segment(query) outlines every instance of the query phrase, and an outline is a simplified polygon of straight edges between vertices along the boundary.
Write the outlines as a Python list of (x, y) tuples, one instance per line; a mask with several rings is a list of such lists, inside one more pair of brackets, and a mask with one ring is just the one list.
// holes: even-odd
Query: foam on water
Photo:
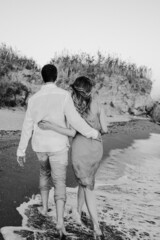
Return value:
[[(160, 184), (160, 150), (159, 146), (160, 138), (160, 134), (152, 134), (148, 140), (137, 140), (129, 147), (123, 150), (117, 149), (111, 151), (109, 157), (103, 161), (97, 173), (96, 180), (97, 207), (102, 229), (104, 233), (103, 239), (128, 239), (137, 240), (141, 239), (146, 240), (160, 240), (160, 192), (159, 188)], [(56, 213), (53, 198), (54, 191), (53, 188), (50, 192), (49, 199), (50, 216), (46, 219), (38, 213), (37, 206), (41, 204), (41, 200), (40, 195), (33, 196), (29, 201), (21, 204), (17, 209), (23, 218), (22, 225), (21, 227), (5, 227), (0, 230), (6, 240), (33, 239), (58, 239), (58, 236), (55, 230), (56, 218)], [(76, 207), (76, 202), (77, 188), (67, 188), (67, 201), (65, 211), (65, 223), (69, 231), (73, 232), (75, 235), (66, 239), (93, 239), (93, 232), (90, 223), (86, 207), (83, 209), (86, 215), (84, 220), (87, 222), (86, 226), (79, 226), (76, 221), (73, 211)], [(53, 234), (48, 232), (52, 230)]]
[[(136, 140), (133, 145), (126, 149), (120, 150), (114, 150), (110, 152), (110, 156), (101, 165), (97, 175), (99, 188), (106, 196), (108, 205), (113, 209), (108, 211), (107, 220), (108, 223), (115, 226), (128, 235), (128, 237), (131, 237), (129, 233), (132, 233), (132, 239), (137, 239), (141, 237), (142, 239), (159, 240), (160, 238), (160, 192), (159, 188), (160, 184), (160, 149), (159, 145), (160, 139), (160, 134), (152, 134), (149, 140)], [(99, 185), (102, 180), (103, 182), (102, 186)], [(103, 186), (105, 182), (107, 186)], [(113, 217), (117, 214), (117, 218)]]
[[(56, 230), (56, 212), (55, 205), (53, 199), (54, 193), (54, 189), (52, 188), (49, 195), (49, 207), (50, 211), (47, 217), (42, 216), (38, 211), (37, 207), (41, 205), (41, 199), (40, 195), (32, 196), (32, 198), (27, 202), (22, 203), (17, 209), (23, 219), (21, 227), (3, 227), (1, 230), (2, 236), (3, 234), (4, 239), (9, 240), (42, 240), (59, 239), (59, 236)], [(71, 233), (72, 235), (65, 238), (67, 240), (75, 239), (88, 240), (94, 239), (94, 233), (92, 225), (86, 207), (84, 206), (82, 219), (85, 225), (79, 225), (77, 217), (75, 214), (76, 208), (77, 188), (67, 188), (68, 195), (65, 210), (64, 218), (67, 231)], [(109, 236), (111, 240), (122, 240), (121, 234), (114, 229), (109, 228), (104, 224), (100, 224), (104, 235), (103, 239), (107, 239), (105, 236)], [(101, 208), (102, 203), (105, 198), (104, 196), (99, 196), (98, 212), (100, 213), (102, 209)]]

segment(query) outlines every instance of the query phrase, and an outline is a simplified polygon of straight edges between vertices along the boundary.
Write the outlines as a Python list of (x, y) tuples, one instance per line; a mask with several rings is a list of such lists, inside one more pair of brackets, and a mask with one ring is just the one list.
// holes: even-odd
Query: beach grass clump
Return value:
[(93, 80), (95, 84), (100, 83), (101, 81), (102, 85), (105, 80), (106, 76), (111, 77), (117, 75), (121, 76), (128, 80), (128, 82), (132, 85), (134, 89), (137, 89), (139, 84), (142, 79), (145, 85), (143, 89), (145, 91), (147, 84), (151, 84), (150, 77), (151, 79), (151, 69), (144, 66), (140, 66), (139, 68), (136, 64), (132, 63), (128, 63), (124, 61), (117, 57), (113, 57), (110, 55), (105, 55), (98, 51), (96, 56), (91, 55), (87, 53), (74, 54), (72, 55), (68, 53), (59, 55), (55, 55), (50, 62), (58, 66), (59, 70), (59, 84), (63, 85), (63, 87), (67, 87), (67, 85), (73, 81), (77, 76), (81, 75), (85, 75), (89, 77)]
[[(101, 102), (110, 105), (113, 109), (116, 105), (119, 113), (120, 112), (128, 111), (131, 107), (135, 105), (135, 99), (146, 99), (150, 94), (152, 86), (151, 75), (151, 70), (145, 66), (138, 67), (136, 64), (124, 61), (117, 57), (102, 54), (99, 50), (95, 56), (84, 52), (76, 54), (64, 53), (54, 56), (49, 63), (57, 65), (58, 71), (58, 78), (57, 85), (68, 90), (70, 86), (77, 77), (81, 75), (87, 76), (92, 80), (95, 91), (99, 94), (102, 99), (104, 94), (106, 99)], [(20, 55), (18, 51), (12, 50), (14, 49), (3, 44), (0, 47), (0, 107), (27, 106), (28, 97), (37, 91), (42, 83), (40, 69), (34, 60)], [(126, 107), (126, 98), (131, 102)], [(117, 104), (120, 98), (122, 103)], [(106, 96), (103, 92), (109, 93)]]
[(138, 67), (136, 64), (127, 62), (120, 59), (120, 58), (109, 55), (105, 55), (100, 52), (97, 52), (97, 55), (92, 55), (87, 53), (71, 54), (67, 53), (56, 55), (51, 59), (50, 63), (55, 64), (58, 68), (59, 72), (57, 84), (68, 91), (70, 86), (78, 76), (84, 75), (88, 77), (92, 80), (93, 84), (93, 92), (96, 93), (101, 102), (101, 103), (105, 105), (105, 111), (108, 116), (117, 115), (121, 115), (126, 113), (136, 115), (145, 114), (145, 107), (151, 100), (150, 94), (152, 87), (151, 74), (151, 70), (145, 66)]
[(8, 79), (4, 78), (4, 79), (0, 81), (0, 106), (3, 107), (8, 106), (6, 107), (24, 106), (26, 105), (26, 102), (29, 95), (31, 91), (29, 87), (23, 83), (19, 81), (9, 81)]
[(15, 50), (11, 47), (6, 46), (6, 44), (1, 44), (0, 49), (0, 77), (4, 76), (11, 71), (16, 71), (24, 69), (28, 69), (29, 70), (33, 69), (37, 70), (38, 69), (38, 65), (36, 63), (32, 58), (28, 58), (24, 56), (22, 56)]
[(25, 106), (29, 95), (32, 91), (32, 83), (37, 83), (40, 78), (40, 71), (37, 64), (36, 63), (33, 59), (29, 59), (26, 57), (21, 55), (11, 47), (7, 47), (4, 43), (0, 47), (0, 107), (4, 107)]

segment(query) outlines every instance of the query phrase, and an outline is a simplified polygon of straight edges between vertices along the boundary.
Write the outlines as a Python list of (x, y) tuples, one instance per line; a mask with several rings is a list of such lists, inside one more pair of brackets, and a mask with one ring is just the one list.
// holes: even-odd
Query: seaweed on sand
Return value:
[[(28, 219), (26, 227), (27, 227), (31, 230), (18, 230), (14, 231), (14, 233), (22, 237), (22, 239), (29, 240), (44, 240), (59, 239), (59, 235), (56, 229), (56, 221), (53, 217), (49, 216), (44, 216), (40, 214), (37, 208), (40, 205), (35, 204), (33, 205), (29, 205), (27, 209), (25, 211), (25, 215), (26, 215)], [(84, 213), (82, 215), (82, 219), (83, 225), (78, 225), (68, 214), (64, 219), (67, 232), (71, 233), (72, 234), (68, 236), (64, 236), (63, 239), (70, 240), (75, 240), (73, 239), (82, 240), (91, 240), (95, 239), (100, 240), (123, 240), (122, 236), (121, 238), (122, 233), (117, 233), (103, 222), (100, 222), (100, 226), (103, 233), (104, 234), (100, 237), (95, 237), (92, 225), (92, 223), (88, 216)]]

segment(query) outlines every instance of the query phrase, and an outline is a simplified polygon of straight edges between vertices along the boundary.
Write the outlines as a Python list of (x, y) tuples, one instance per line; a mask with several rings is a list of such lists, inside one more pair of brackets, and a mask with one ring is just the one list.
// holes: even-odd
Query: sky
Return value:
[(0, 0), (0, 7), (1, 11), (0, 18), (0, 44), (4, 43), (11, 46), (21, 54), (34, 59), (41, 66), (47, 63), (57, 53), (61, 53), (65, 52), (74, 53), (86, 52), (94, 55), (98, 50), (105, 54), (115, 56), (130, 63), (134, 63), (138, 66), (144, 65), (152, 69), (152, 74), (153, 88), (152, 95), (155, 99), (160, 97), (160, 12), (160, 0)]

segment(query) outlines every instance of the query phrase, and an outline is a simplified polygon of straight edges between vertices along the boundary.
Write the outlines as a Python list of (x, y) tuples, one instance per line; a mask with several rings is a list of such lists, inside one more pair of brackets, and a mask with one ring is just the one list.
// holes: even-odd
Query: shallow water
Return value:
[(103, 161), (97, 174), (98, 189), (101, 189), (103, 196), (105, 194), (109, 208), (111, 208), (106, 216), (107, 223), (117, 227), (121, 231), (125, 233), (129, 238), (131, 234), (133, 239), (139, 239), (137, 238), (160, 240), (160, 163), (160, 134), (152, 134), (148, 140), (136, 140), (129, 148), (121, 150), (116, 149), (110, 152), (110, 156), (105, 160)]
[[(160, 180), (160, 147), (159, 149), (160, 138), (160, 134), (151, 134), (150, 138), (146, 140), (137, 140), (129, 147), (125, 149), (117, 149), (111, 151), (108, 158), (104, 159), (97, 173), (96, 181), (97, 204), (99, 217), (104, 235), (102, 239), (133, 239), (137, 240), (141, 239), (146, 240), (160, 240)], [(49, 205), (52, 211), (49, 214), (53, 216), (53, 220), (49, 217), (46, 219), (39, 215), (37, 211), (37, 204), (42, 203), (39, 195), (33, 197), (28, 202), (22, 203), (17, 210), (23, 217), (22, 227), (6, 227), (2, 228), (2, 232), (5, 239), (9, 240), (20, 239), (58, 239), (58, 238), (55, 228), (55, 206), (53, 203), (53, 188), (50, 193), (50, 200)], [(65, 214), (65, 223), (69, 231), (74, 232), (74, 236), (66, 239), (93, 239), (93, 232), (88, 217), (88, 213), (84, 218), (87, 223), (87, 227), (81, 227), (76, 224), (71, 208), (72, 209), (76, 208), (76, 196), (77, 188), (68, 188), (67, 191), (68, 195)], [(87, 213), (86, 208), (83, 209)]]

